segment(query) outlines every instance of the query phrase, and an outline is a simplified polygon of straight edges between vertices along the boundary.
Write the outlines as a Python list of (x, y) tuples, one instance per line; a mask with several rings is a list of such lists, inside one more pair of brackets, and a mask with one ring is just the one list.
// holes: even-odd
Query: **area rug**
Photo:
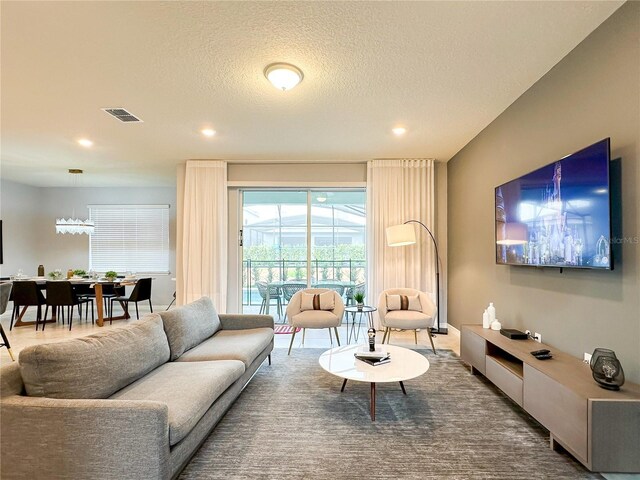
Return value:
[[(278, 324), (274, 325), (274, 333), (277, 334), (291, 334), (293, 333), (293, 329), (294, 328), (289, 325), (281, 325)], [(300, 332), (302, 328), (298, 327), (296, 329), (296, 333)]]
[(431, 368), (424, 376), (405, 382), (408, 395), (404, 396), (398, 384), (378, 384), (376, 422), (371, 422), (369, 416), (369, 384), (349, 382), (344, 392), (340, 392), (342, 380), (322, 370), (317, 361), (323, 349), (296, 349), (288, 358), (286, 349), (275, 349), (271, 366), (264, 364), (182, 473), (181, 479), (552, 479), (601, 479), (600, 475), (590, 473), (568, 455), (549, 449), (548, 432), (481, 376), (473, 376), (452, 352), (439, 350), (437, 356), (429, 351), (419, 351), (430, 360)]

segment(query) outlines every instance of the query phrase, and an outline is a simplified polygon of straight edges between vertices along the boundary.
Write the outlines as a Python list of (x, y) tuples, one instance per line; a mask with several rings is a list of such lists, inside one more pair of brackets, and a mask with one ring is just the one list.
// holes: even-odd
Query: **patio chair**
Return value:
[(317, 288), (320, 288), (332, 290), (336, 292), (342, 297), (344, 294), (345, 290), (345, 286), (341, 284), (337, 283), (322, 283), (317, 286)]
[(364, 295), (366, 292), (366, 283), (363, 282), (355, 285), (354, 287), (350, 287), (346, 289), (345, 295), (346, 299), (346, 304), (347, 306), (355, 304), (354, 295), (357, 293), (361, 293)]
[[(281, 289), (282, 293), (282, 297), (285, 304), (288, 304), (296, 293), (302, 290), (307, 288), (306, 283), (288, 283), (283, 285), (282, 285)], [(286, 321), (287, 315), (286, 310), (284, 318)]]
[(260, 295), (262, 299), (262, 301), (259, 313), (261, 314), (266, 311), (267, 305), (267, 290), (269, 294), (269, 302), (275, 299), (277, 302), (277, 309), (279, 317), (282, 317), (282, 306), (280, 292), (280, 287), (276, 286), (269, 286), (267, 282), (261, 281), (257, 281), (256, 284)]

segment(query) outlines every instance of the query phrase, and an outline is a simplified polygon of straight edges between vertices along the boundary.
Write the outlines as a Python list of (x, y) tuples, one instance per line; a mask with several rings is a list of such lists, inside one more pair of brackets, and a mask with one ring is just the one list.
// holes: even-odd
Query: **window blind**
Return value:
[(120, 274), (127, 272), (138, 273), (169, 273), (169, 205), (89, 205), (90, 219), (95, 222), (95, 231), (90, 237), (90, 255), (89, 264), (91, 269), (98, 272), (113, 270)]

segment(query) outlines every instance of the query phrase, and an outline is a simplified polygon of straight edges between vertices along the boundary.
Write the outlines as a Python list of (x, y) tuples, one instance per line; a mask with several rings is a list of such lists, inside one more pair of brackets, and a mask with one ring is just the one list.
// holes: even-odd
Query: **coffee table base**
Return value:
[[(371, 421), (375, 421), (376, 403), (376, 383), (371, 381), (370, 386), (370, 413)], [(399, 383), (401, 388), (404, 395), (407, 395), (404, 384), (401, 380)], [(341, 389), (341, 392), (343, 392), (346, 386), (348, 379), (344, 379)]]

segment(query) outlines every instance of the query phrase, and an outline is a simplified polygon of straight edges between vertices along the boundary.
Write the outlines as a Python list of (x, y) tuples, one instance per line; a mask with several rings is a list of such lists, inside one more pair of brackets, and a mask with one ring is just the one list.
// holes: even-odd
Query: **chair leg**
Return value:
[(433, 340), (433, 336), (430, 328), (427, 328), (427, 332), (432, 348), (433, 352), (437, 355), (437, 354)]
[(306, 330), (306, 328), (303, 328), (302, 331), (303, 336), (302, 337), (302, 344), (304, 347), (305, 342)]
[(418, 344), (417, 329), (414, 329), (414, 334), (415, 342), (416, 346)]
[(333, 339), (332, 335), (331, 328), (328, 328), (330, 339), (331, 346), (333, 346)]
[(268, 365), (271, 365), (272, 364), (271, 355), (270, 353), (268, 356)]
[(262, 314), (266, 307), (266, 298), (263, 298), (261, 304), (259, 311), (259, 314)]
[(110, 325), (112, 325), (113, 317), (113, 303), (114, 299), (112, 298), (109, 303), (110, 305), (109, 309), (109, 313)]
[(153, 309), (152, 304), (150, 298), (149, 300), (150, 312), (153, 313)]
[(94, 307), (94, 301), (92, 298), (90, 301), (91, 305), (92, 321), (92, 325), (95, 324), (95, 320)]
[(340, 344), (340, 341), (338, 333), (337, 327), (334, 327), (334, 331), (335, 333), (336, 339), (338, 346), (342, 346)]
[(139, 313), (138, 306), (138, 302), (133, 302), (135, 303), (136, 311), (136, 316), (139, 321)]
[(290, 355), (296, 333), (296, 327), (294, 326), (292, 326), (293, 330), (290, 344), (288, 352), (288, 355)]
[(68, 308), (69, 322), (69, 331), (71, 331), (72, 325), (74, 308), (73, 306), (69, 306)]
[(11, 320), (10, 325), (10, 332), (12, 329), (13, 325), (16, 314), (16, 312), (19, 308), (19, 307), (14, 301), (14, 306), (12, 312)]
[(10, 343), (3, 328), (1, 324), (0, 325), (0, 334), (2, 338), (3, 344), (6, 347), (12, 361), (15, 361), (15, 359), (11, 349)]
[(385, 327), (384, 333), (383, 335), (382, 342), (380, 343), (384, 344), (387, 336), (388, 330), (389, 329)]
[(392, 331), (390, 327), (388, 327), (387, 330), (387, 344), (391, 343), (390, 342), (391, 333)]

